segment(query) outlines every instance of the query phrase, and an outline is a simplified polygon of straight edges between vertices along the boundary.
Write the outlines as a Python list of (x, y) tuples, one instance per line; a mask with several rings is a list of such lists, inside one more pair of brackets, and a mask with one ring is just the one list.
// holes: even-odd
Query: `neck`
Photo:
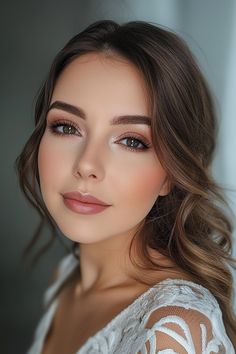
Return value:
[(122, 285), (133, 281), (130, 273), (135, 270), (129, 258), (129, 249), (132, 238), (132, 234), (129, 235), (121, 235), (94, 243), (90, 244), (80, 244), (79, 248), (80, 268), (80, 283), (79, 285), (80, 289), (83, 293), (102, 290)]

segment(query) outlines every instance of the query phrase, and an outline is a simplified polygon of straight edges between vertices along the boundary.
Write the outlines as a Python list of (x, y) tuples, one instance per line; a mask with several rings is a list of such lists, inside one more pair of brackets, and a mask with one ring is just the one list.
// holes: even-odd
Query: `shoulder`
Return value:
[(205, 288), (189, 281), (175, 280), (167, 280), (157, 285), (151, 294), (151, 298), (144, 318), (144, 335), (140, 353), (146, 352), (151, 354), (158, 353), (177, 353), (181, 354), (192, 353), (207, 353), (214, 352), (235, 354), (233, 347), (227, 336), (223, 322), (221, 311), (217, 302), (213, 295)]
[(221, 313), (220, 308), (218, 303), (216, 299), (209, 290), (202, 286), (193, 282), (188, 280), (178, 279), (167, 279), (160, 282), (151, 288), (151, 292), (146, 300), (148, 303), (148, 313), (152, 313), (154, 310), (168, 306), (170, 308), (171, 306), (183, 308), (187, 310), (195, 310), (201, 312), (209, 318), (215, 317), (217, 312), (220, 317)]

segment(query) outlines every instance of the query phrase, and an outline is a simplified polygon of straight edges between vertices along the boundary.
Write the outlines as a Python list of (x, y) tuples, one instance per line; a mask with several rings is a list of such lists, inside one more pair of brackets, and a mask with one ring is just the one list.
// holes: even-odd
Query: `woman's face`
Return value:
[[(47, 117), (47, 125), (39, 147), (38, 164), (41, 190), (44, 201), (52, 217), (61, 230), (69, 239), (81, 243), (93, 243), (132, 234), (150, 211), (158, 196), (167, 194), (166, 174), (156, 156), (152, 146), (150, 125), (136, 121), (118, 124), (110, 124), (111, 120), (118, 116), (137, 115), (148, 116), (147, 92), (142, 78), (135, 66), (124, 59), (107, 57), (103, 54), (94, 53), (84, 55), (76, 59), (65, 68), (57, 81), (50, 104), (57, 102), (63, 102), (74, 107), (80, 107), (84, 112), (86, 119), (66, 109), (58, 104), (49, 110)], [(99, 213), (86, 215), (71, 210), (64, 203), (62, 193), (77, 191), (87, 193), (101, 200), (110, 206)], [(50, 128), (55, 123), (62, 124)], [(134, 137), (139, 140), (133, 140), (129, 137)]]

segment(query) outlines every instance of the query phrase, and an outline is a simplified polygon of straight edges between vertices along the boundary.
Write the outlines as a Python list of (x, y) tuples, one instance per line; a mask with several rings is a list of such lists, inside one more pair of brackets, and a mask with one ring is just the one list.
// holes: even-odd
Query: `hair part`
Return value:
[[(37, 162), (38, 148), (46, 126), (46, 117), (55, 84), (63, 69), (81, 55), (95, 52), (124, 58), (136, 66), (147, 84), (150, 109), (152, 116), (151, 134), (155, 151), (168, 176), (171, 190), (167, 196), (159, 197), (133, 239), (137, 241), (141, 264), (132, 258), (130, 247), (130, 258), (139, 269), (152, 270), (164, 269), (161, 265), (151, 260), (149, 249), (156, 250), (169, 258), (195, 281), (209, 289), (219, 302), (228, 334), (232, 341), (236, 346), (236, 322), (232, 308), (233, 282), (230, 266), (235, 266), (235, 261), (232, 257), (232, 224), (225, 210), (228, 206), (221, 188), (215, 183), (209, 171), (214, 152), (217, 128), (214, 106), (208, 86), (193, 56), (183, 40), (173, 33), (144, 21), (134, 21), (119, 25), (113, 21), (104, 20), (93, 23), (71, 39), (56, 56), (46, 80), (39, 93), (35, 109), (35, 128), (16, 161), (16, 166), (21, 189), (33, 207), (38, 211), (41, 220), (33, 238), (25, 249), (24, 256), (30, 251), (38, 240), (44, 223), (48, 223), (52, 231), (50, 240), (34, 258), (34, 264), (52, 243), (55, 238), (56, 227), (40, 195), (40, 186)], [(149, 284), (148, 279), (138, 279), (142, 283)], [(73, 251), (77, 247), (78, 243), (73, 243)]]

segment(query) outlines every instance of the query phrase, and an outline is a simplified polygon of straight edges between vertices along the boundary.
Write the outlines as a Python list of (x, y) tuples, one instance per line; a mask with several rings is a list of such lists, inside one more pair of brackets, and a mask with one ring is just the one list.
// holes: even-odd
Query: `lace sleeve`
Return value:
[(234, 350), (225, 352), (227, 351), (221, 338), (217, 338), (213, 330), (211, 321), (199, 311), (175, 306), (167, 306), (155, 310), (150, 316), (146, 325), (146, 329), (148, 329), (146, 339), (138, 354), (209, 354), (214, 353), (221, 354), (235, 354)]

